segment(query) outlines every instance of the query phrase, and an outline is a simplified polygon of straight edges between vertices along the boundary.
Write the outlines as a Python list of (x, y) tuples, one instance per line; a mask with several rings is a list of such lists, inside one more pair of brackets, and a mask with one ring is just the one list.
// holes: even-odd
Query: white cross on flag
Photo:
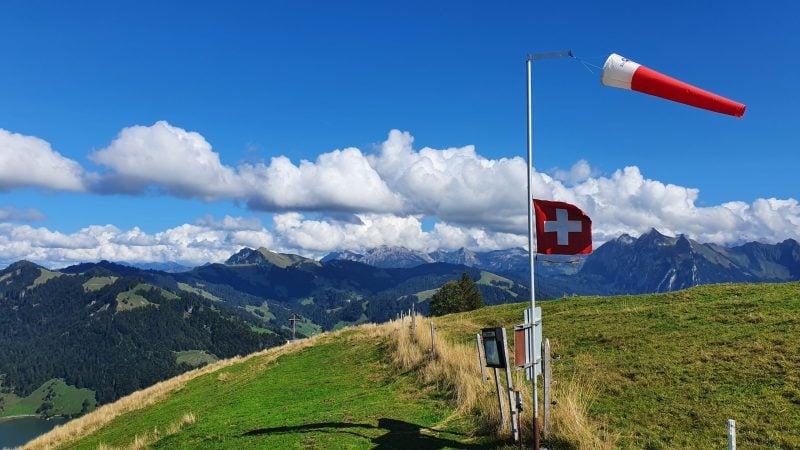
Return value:
[(587, 254), (592, 253), (591, 219), (581, 210), (577, 206), (562, 202), (533, 199), (536, 221), (537, 253), (569, 255)]

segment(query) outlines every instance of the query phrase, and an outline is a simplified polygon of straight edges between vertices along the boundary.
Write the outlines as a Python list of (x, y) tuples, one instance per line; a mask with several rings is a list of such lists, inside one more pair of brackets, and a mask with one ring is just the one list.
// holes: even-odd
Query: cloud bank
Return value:
[[(0, 230), (0, 255), (5, 262), (24, 257), (54, 263), (83, 260), (174, 261), (194, 263), (223, 260), (242, 246), (261, 246), (313, 256), (344, 249), (357, 251), (380, 245), (400, 245), (419, 250), (467, 248), (490, 250), (527, 244), (526, 162), (520, 157), (492, 159), (480, 155), (473, 145), (443, 149), (415, 148), (411, 133), (394, 130), (370, 153), (351, 147), (321, 153), (316, 159), (294, 162), (281, 155), (262, 162), (227, 165), (203, 136), (162, 121), (149, 126), (125, 127), (109, 145), (87, 156), (97, 167), (90, 170), (56, 152), (45, 140), (0, 130), (0, 192), (24, 187), (85, 192), (91, 194), (166, 195), (207, 201), (228, 199), (255, 211), (274, 214), (268, 227), (253, 219), (227, 217), (221, 220), (207, 218), (150, 235), (136, 229), (124, 231), (109, 225), (89, 227), (67, 236), (48, 229), (5, 223)], [(624, 233), (637, 235), (654, 227), (670, 235), (683, 233), (702, 242), (736, 244), (748, 241), (777, 242), (789, 238), (800, 239), (800, 205), (796, 199), (757, 199), (750, 203), (735, 201), (705, 207), (697, 206), (699, 190), (647, 178), (635, 165), (623, 168), (604, 176), (583, 159), (569, 169), (534, 172), (534, 193), (537, 198), (560, 200), (576, 204), (592, 216), (595, 242), (600, 243)], [(38, 210), (0, 209), (0, 221), (36, 221)]]
[(65, 234), (42, 227), (4, 223), (0, 224), (0, 265), (4, 266), (18, 260), (25, 259), (53, 268), (58, 268), (82, 262), (106, 260), (136, 262), (176, 262), (188, 265), (199, 265), (209, 262), (221, 262), (243, 247), (273, 246), (272, 234), (261, 226), (260, 222), (249, 219), (226, 217), (221, 221), (205, 218), (190, 224), (185, 224), (149, 235), (138, 228), (121, 230), (112, 225), (86, 227), (70, 234)]

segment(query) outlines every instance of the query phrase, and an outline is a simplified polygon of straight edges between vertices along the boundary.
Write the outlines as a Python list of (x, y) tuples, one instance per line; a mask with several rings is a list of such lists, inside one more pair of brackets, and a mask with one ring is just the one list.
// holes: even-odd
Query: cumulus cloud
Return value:
[(594, 170), (586, 160), (582, 159), (574, 164), (569, 170), (555, 169), (551, 171), (553, 178), (559, 181), (569, 184), (576, 184), (584, 181), (593, 176), (597, 176), (598, 174), (596, 170)]
[(243, 182), (248, 188), (248, 203), (251, 208), (259, 210), (317, 210), (359, 212), (388, 212), (402, 210), (403, 201), (400, 196), (392, 192), (359, 149), (349, 148), (322, 154), (313, 162), (303, 160), (297, 166), (284, 156), (272, 158), (270, 164), (241, 165), (238, 169)]
[(192, 197), (207, 200), (226, 198), (245, 201), (252, 209), (270, 211), (293, 210), (362, 211), (381, 212), (395, 211), (402, 208), (402, 199), (388, 188), (359, 149), (351, 148), (323, 153), (314, 162), (303, 160), (296, 164), (284, 156), (273, 157), (269, 163), (244, 163), (234, 167), (224, 165), (220, 157), (202, 135), (172, 125), (165, 121), (160, 121), (151, 126), (135, 126), (123, 129), (115, 140), (107, 147), (91, 154), (89, 159), (109, 170), (95, 180), (93, 187), (96, 191), (136, 194), (150, 190), (161, 191), (181, 197)]
[(175, 127), (164, 121), (160, 121), (151, 126), (134, 126), (123, 129), (109, 146), (89, 155), (89, 159), (112, 170), (97, 181), (96, 189), (114, 192), (140, 192), (150, 188), (160, 189), (180, 197), (198, 197), (208, 200), (224, 197), (235, 197), (242, 194), (242, 187), (239, 178), (233, 169), (222, 164), (219, 156), (201, 134)]
[(522, 158), (504, 158), (493, 160), (480, 156), (473, 146), (437, 150), (426, 147), (418, 151), (412, 149), (413, 138), (409, 133), (392, 130), (377, 155), (370, 156), (370, 161), (392, 190), (403, 196), (407, 205), (405, 212), (437, 217), (445, 221), (471, 226), (483, 226), (502, 231), (518, 230), (526, 226), (526, 216), (519, 212), (526, 211), (525, 194), (527, 184), (526, 163)]
[[(254, 228), (252, 219), (245, 219), (226, 217), (214, 224), (185, 224), (152, 234), (146, 233), (136, 227), (129, 230), (121, 230), (112, 225), (86, 227), (68, 235), (42, 227), (35, 228), (28, 225), (0, 224), (0, 263), (7, 264), (22, 259), (30, 260), (49, 267), (62, 267), (77, 263), (103, 260), (137, 262), (176, 262), (188, 265), (199, 265), (209, 262), (222, 262), (243, 247), (272, 247), (274, 243), (272, 233), (263, 227)], [(243, 227), (227, 226), (236, 222), (249, 224)]]
[(0, 192), (23, 187), (32, 187), (56, 190), (77, 191), (83, 191), (85, 187), (83, 182), (84, 174), (83, 168), (78, 163), (63, 156), (52, 148), (49, 143), (36, 137), (19, 134), (0, 129)]
[(359, 216), (361, 223), (345, 223), (322, 220), (305, 219), (300, 213), (277, 214), (273, 218), (275, 232), (284, 248), (298, 248), (318, 254), (340, 249), (357, 250), (385, 245), (402, 246), (422, 251), (429, 246), (429, 239), (422, 230), (422, 224), (418, 218), (411, 216), (402, 217), (391, 215), (363, 214)]

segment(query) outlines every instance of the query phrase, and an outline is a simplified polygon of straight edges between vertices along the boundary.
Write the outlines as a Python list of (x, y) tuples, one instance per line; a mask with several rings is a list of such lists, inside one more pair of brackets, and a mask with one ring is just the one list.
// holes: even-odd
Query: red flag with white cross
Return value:
[(573, 255), (592, 253), (591, 219), (579, 208), (568, 203), (562, 202), (533, 199), (535, 213), (537, 245), (537, 253), (544, 254)]

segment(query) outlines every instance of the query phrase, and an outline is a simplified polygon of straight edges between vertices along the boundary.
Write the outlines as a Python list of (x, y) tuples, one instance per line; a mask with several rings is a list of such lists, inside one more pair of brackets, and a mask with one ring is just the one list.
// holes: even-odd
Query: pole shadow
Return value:
[[(370, 440), (376, 449), (397, 449), (432, 450), (444, 448), (463, 449), (478, 449), (487, 447), (481, 445), (462, 443), (456, 440), (443, 437), (440, 435), (465, 436), (463, 434), (436, 430), (400, 420), (387, 418), (379, 418), (377, 427), (369, 424), (338, 422), (326, 422), (293, 426), (287, 426), (255, 429), (245, 432), (242, 436), (254, 436), (285, 433), (342, 433), (355, 435)], [(359, 429), (382, 430), (386, 432), (376, 437), (366, 436), (353, 430)], [(427, 432), (436, 433), (441, 436), (434, 435)]]

